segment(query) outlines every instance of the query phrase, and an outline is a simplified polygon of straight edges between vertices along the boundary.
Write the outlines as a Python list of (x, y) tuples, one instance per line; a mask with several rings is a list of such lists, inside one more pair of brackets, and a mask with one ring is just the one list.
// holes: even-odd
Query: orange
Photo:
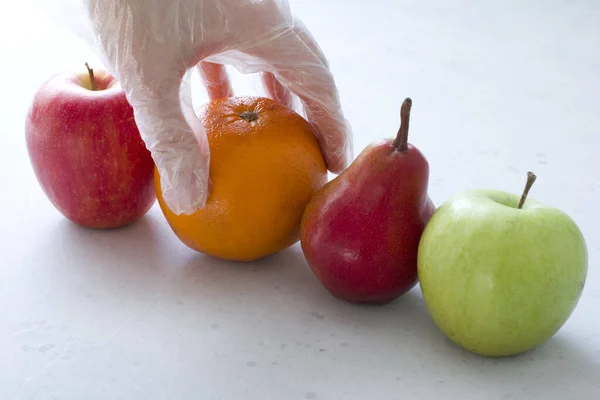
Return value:
[(314, 194), (327, 180), (327, 169), (314, 130), (304, 118), (292, 110), (268, 98), (256, 97), (228, 97), (209, 102), (198, 110), (198, 115), (206, 130), (210, 151), (210, 188), (206, 206), (189, 215), (176, 215), (167, 207), (161, 194), (159, 173), (155, 169), (155, 188), (161, 209), (173, 231), (181, 241), (194, 250), (222, 259), (240, 261), (252, 261), (277, 252), (294, 244), (299, 240), (301, 218), (307, 204)]

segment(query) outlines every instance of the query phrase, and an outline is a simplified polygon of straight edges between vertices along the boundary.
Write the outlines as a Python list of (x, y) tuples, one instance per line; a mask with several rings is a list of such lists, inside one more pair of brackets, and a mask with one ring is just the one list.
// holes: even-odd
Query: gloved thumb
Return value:
[(182, 94), (187, 100), (182, 101), (175, 97), (168, 97), (149, 103), (143, 103), (139, 106), (133, 105), (136, 121), (143, 139), (151, 153), (160, 177), (160, 194), (171, 211), (176, 215), (185, 214), (190, 214), (205, 206), (209, 191), (209, 175), (210, 151), (205, 129), (193, 112), (189, 95), (189, 86), (185, 84)]

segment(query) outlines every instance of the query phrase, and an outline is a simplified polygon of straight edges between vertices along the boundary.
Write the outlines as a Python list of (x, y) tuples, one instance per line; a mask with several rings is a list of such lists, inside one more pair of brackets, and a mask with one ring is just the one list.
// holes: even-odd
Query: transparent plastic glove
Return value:
[(104, 61), (119, 80), (134, 110), (134, 114), (143, 139), (151, 153), (161, 175), (162, 192), (167, 205), (177, 214), (193, 212), (206, 204), (209, 188), (209, 169), (210, 153), (205, 131), (192, 109), (190, 82), (190, 72), (197, 65), (211, 99), (233, 94), (223, 65), (231, 65), (243, 73), (261, 73), (262, 81), (269, 96), (287, 105), (291, 105), (294, 93), (300, 101), (307, 119), (315, 129), (328, 169), (335, 173), (341, 172), (353, 157), (350, 130), (342, 112), (337, 90), (327, 62), (318, 45), (303, 24), (291, 14), (287, 0), (78, 0), (83, 2)]

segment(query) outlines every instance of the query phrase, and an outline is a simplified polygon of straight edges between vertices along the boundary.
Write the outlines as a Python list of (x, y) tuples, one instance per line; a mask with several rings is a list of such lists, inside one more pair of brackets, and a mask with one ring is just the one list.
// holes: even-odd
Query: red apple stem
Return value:
[(96, 91), (97, 90), (97, 86), (96, 84), (94, 75), (92, 67), (91, 69), (89, 65), (86, 61), (85, 65), (86, 67), (87, 68), (91, 83), (91, 89), (92, 91)]
[(536, 176), (533, 172), (529, 171), (527, 174), (527, 179), (525, 187), (522, 195), (518, 204), (518, 209), (522, 209), (529, 192), (537, 177)]
[(410, 117), (410, 113), (412, 105), (412, 101), (411, 98), (406, 98), (402, 104), (400, 112), (401, 118), (401, 123), (396, 137), (393, 143), (394, 146), (398, 151), (403, 152), (408, 150), (408, 136)]

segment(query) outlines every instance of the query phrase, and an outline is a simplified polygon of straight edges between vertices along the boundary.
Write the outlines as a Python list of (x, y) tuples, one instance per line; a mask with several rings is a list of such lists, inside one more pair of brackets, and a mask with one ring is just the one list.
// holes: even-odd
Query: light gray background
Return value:
[[(418, 288), (386, 307), (359, 307), (333, 300), (312, 276), (297, 245), (255, 265), (243, 266), (217, 261), (191, 251), (174, 237), (157, 207), (135, 226), (115, 232), (86, 231), (67, 222), (45, 198), (32, 173), (24, 144), (23, 119), (32, 94), (47, 76), (64, 68), (80, 68), (85, 61), (96, 61), (80, 43), (49, 24), (24, 1), (0, 14), (0, 134), (0, 399), (25, 399), (167, 399), (375, 399), (600, 399), (600, 296), (598, 204), (600, 197), (600, 76), (600, 7), (598, 1), (530, 1), (526, 2), (297, 0), (291, 3), (319, 41), (331, 62), (347, 116), (353, 125), (356, 154), (371, 141), (396, 134), (402, 98), (413, 97), (410, 141), (422, 149), (431, 165), (430, 193), (437, 205), (462, 188), (488, 187), (519, 193), (528, 169), (539, 175), (530, 196), (565, 210), (580, 226), (588, 242), (590, 266), (588, 282), (576, 311), (558, 334), (543, 347), (518, 357), (494, 360), (474, 356), (454, 346), (436, 329), (427, 313)], [(256, 84), (235, 77), (239, 94), (252, 93)]]

